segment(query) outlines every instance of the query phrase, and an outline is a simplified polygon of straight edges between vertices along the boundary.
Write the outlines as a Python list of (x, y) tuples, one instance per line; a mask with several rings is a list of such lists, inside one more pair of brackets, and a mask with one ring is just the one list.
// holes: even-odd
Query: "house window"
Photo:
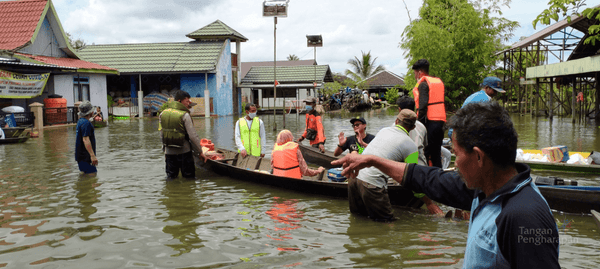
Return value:
[(89, 79), (89, 77), (82, 77), (78, 75), (74, 77), (73, 83), (74, 95), (74, 102), (83, 101), (87, 100), (90, 101)]

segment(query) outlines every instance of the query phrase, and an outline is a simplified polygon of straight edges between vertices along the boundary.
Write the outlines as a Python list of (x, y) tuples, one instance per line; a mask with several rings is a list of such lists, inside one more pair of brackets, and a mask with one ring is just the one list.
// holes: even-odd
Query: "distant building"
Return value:
[[(29, 110), (29, 105), (34, 102), (41, 102), (50, 95), (57, 94), (66, 99), (68, 106), (73, 106), (76, 101), (90, 100), (95, 106), (99, 106), (106, 111), (107, 105), (107, 75), (118, 75), (118, 69), (82, 60), (78, 52), (72, 48), (60, 22), (54, 6), (50, 0), (32, 0), (28, 1), (0, 1), (0, 71), (33, 75), (50, 73), (42, 90), (37, 92), (31, 90), (9, 91), (8, 87), (0, 88), (0, 108), (10, 106), (19, 106)], [(29, 94), (20, 94), (27, 91)]]
[(244, 98), (246, 101), (258, 104), (262, 108), (266, 108), (283, 107), (286, 101), (292, 101), (299, 105), (302, 105), (301, 101), (305, 99), (309, 96), (317, 96), (317, 93), (313, 90), (322, 88), (323, 84), (329, 82), (333, 82), (333, 78), (332, 73), (328, 65), (316, 65), (316, 61), (312, 60), (303, 60), (299, 61), (277, 61), (277, 91), (275, 95), (274, 90), (274, 73), (273, 62), (246, 62), (242, 63), (242, 71), (244, 74), (241, 85)]
[[(209, 95), (211, 106), (211, 113), (221, 116), (235, 114), (241, 112), (241, 94), (237, 91), (240, 75), (240, 42), (244, 42), (248, 39), (219, 20), (186, 35), (194, 40), (187, 42), (126, 44), (102, 45), (89, 45), (78, 51), (86, 60), (111, 67), (119, 70), (121, 76), (108, 76), (108, 91), (125, 95), (137, 96), (140, 88), (144, 95), (159, 92), (171, 92), (178, 89), (186, 91), (194, 98), (203, 98)], [(236, 42), (236, 54), (231, 53), (231, 42)], [(199, 106), (204, 107), (204, 103), (200, 102)]]
[(398, 84), (402, 89), (398, 90), (406, 93), (405, 84), (403, 79), (399, 76), (389, 71), (385, 70), (377, 73), (364, 80), (365, 82), (365, 90), (369, 92), (371, 96), (375, 95), (379, 98), (383, 98), (388, 89), (396, 87)]

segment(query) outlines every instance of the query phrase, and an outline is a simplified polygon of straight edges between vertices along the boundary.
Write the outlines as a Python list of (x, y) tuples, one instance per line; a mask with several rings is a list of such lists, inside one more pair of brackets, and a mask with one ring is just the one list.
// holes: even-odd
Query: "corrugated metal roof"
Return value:
[(41, 15), (44, 11), (47, 4), (47, 0), (26, 0), (24, 1), (0, 1), (0, 50), (13, 50), (22, 46), (31, 41), (40, 20)]
[(248, 39), (238, 32), (219, 20), (216, 21), (197, 30), (193, 32), (186, 35), (187, 37), (198, 40), (207, 39), (221, 39), (228, 38), (234, 40), (238, 40), (245, 43)]
[(384, 86), (388, 86), (392, 87), (396, 85), (401, 85), (401, 86), (405, 85), (403, 79), (397, 75), (389, 71), (385, 70), (383, 70), (373, 75), (366, 79), (365, 79), (367, 85), (371, 87)]
[[(304, 83), (316, 81), (319, 82), (332, 82), (333, 79), (329, 65), (310, 65), (306, 66), (277, 66), (277, 81), (280, 83)], [(260, 66), (256, 67), (252, 67), (250, 70), (242, 80), (242, 83), (248, 84), (265, 83), (273, 83), (274, 79), (273, 66), (268, 67), (266, 66)], [(316, 75), (315, 72), (315, 67), (316, 69)]]
[(220, 54), (223, 49), (224, 42), (220, 41), (191, 41), (193, 42), (171, 43), (122, 44), (106, 45), (89, 45), (77, 52), (85, 60), (117, 69), (122, 73), (153, 73), (176, 72), (201, 72), (214, 71)]
[(32, 55), (20, 53), (16, 53), (16, 55), (20, 55), (39, 62), (52, 65), (59, 67), (65, 67), (67, 68), (72, 67), (80, 69), (102, 70), (107, 71), (114, 71), (114, 73), (117, 73), (117, 69), (112, 68), (94, 63), (72, 58), (59, 58), (46, 56)]
[[(567, 27), (572, 27), (583, 33), (587, 34), (589, 26), (589, 23), (580, 23), (581, 21), (588, 20), (586, 16), (581, 15), (579, 16), (572, 16), (570, 22), (566, 19), (560, 21), (547, 27), (544, 29), (526, 38), (515, 43), (508, 49), (498, 52), (497, 54), (516, 49), (526, 47), (551, 35)], [(592, 8), (600, 7), (600, 5), (597, 5)]]
[(63, 69), (75, 70), (78, 68), (74, 67), (63, 67), (50, 64), (41, 64), (33, 63), (22, 61), (16, 61), (13, 59), (0, 58), (0, 65), (12, 66), (25, 67), (40, 67), (38, 68)]

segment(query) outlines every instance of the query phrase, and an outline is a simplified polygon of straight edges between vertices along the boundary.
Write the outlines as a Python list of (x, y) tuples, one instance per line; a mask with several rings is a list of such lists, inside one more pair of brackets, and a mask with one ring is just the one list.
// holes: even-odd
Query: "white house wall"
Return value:
[(69, 56), (59, 48), (60, 46), (55, 33), (60, 31), (54, 31), (47, 17), (44, 20), (36, 37), (34, 43), (18, 51), (27, 54), (40, 55), (54, 57), (67, 57)]
[[(108, 115), (107, 96), (107, 84), (106, 75), (102, 74), (89, 74), (79, 74), (82, 77), (89, 77), (90, 87), (90, 102), (95, 106), (100, 106), (105, 116)], [(67, 101), (67, 106), (74, 106), (74, 78), (78, 74), (70, 74), (68, 75), (54, 75), (54, 93), (63, 96)]]

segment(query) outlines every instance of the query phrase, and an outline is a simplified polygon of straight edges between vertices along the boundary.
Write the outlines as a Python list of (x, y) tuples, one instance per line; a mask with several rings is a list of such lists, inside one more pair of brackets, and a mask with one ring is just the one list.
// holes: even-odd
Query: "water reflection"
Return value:
[(170, 234), (174, 238), (168, 242), (164, 243), (175, 250), (178, 253), (171, 256), (175, 257), (190, 252), (194, 249), (202, 248), (205, 240), (201, 239), (197, 231), (200, 223), (195, 220), (199, 217), (200, 213), (205, 207), (201, 196), (202, 186), (195, 181), (177, 180), (166, 183), (161, 193), (164, 197), (159, 199), (160, 203), (166, 207), (167, 217), (164, 221), (168, 224), (163, 227), (163, 232)]

